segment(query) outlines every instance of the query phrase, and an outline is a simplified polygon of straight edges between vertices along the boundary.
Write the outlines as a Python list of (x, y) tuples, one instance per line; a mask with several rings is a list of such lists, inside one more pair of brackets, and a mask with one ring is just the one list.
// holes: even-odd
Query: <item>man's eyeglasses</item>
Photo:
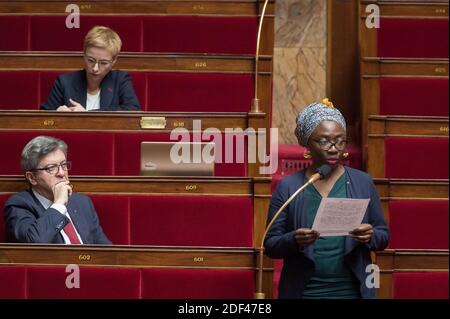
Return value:
[(312, 140), (317, 143), (322, 150), (327, 151), (333, 146), (335, 146), (336, 149), (340, 151), (344, 150), (346, 145), (347, 141), (343, 139), (339, 139), (334, 142), (327, 140), (324, 139), (320, 140)]
[(45, 171), (49, 174), (54, 175), (59, 171), (59, 168), (60, 166), (63, 171), (67, 171), (70, 170), (71, 164), (71, 162), (66, 161), (59, 164), (48, 165), (48, 166), (41, 168), (37, 168), (31, 171)]
[(102, 68), (106, 68), (113, 63), (113, 61), (107, 60), (97, 60), (89, 56), (85, 56), (85, 58), (87, 62), (90, 67), (94, 67), (98, 62), (99, 67)]

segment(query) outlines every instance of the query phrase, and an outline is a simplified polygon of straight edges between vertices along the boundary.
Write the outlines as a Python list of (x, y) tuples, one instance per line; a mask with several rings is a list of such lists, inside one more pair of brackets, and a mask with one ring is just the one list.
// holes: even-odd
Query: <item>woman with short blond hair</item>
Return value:
[(96, 47), (106, 49), (115, 57), (119, 54), (121, 50), (122, 42), (118, 34), (113, 30), (107, 27), (101, 26), (94, 26), (86, 35), (84, 41), (84, 52), (91, 47)]
[(85, 66), (84, 70), (77, 71), (59, 76), (55, 81), (47, 101), (41, 105), (41, 110), (74, 111), (109, 111), (132, 110), (140, 110), (140, 105), (135, 93), (130, 76), (127, 72), (112, 69), (116, 62), (122, 46), (122, 42), (118, 34), (110, 28), (103, 26), (95, 26), (86, 34), (84, 42), (84, 58)]

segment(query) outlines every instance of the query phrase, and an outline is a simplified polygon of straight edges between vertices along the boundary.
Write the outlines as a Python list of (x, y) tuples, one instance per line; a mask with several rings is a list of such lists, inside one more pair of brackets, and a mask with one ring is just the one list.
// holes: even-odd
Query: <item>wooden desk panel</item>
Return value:
[[(201, 120), (201, 130), (212, 127), (216, 128), (223, 132), (227, 128), (242, 128), (244, 131), (248, 126), (249, 117), (265, 117), (264, 113), (253, 114), (241, 113), (166, 113), (144, 112), (95, 112), (77, 113), (46, 111), (37, 111), (26, 110), (22, 111), (4, 111), (0, 112), (0, 130), (87, 130), (98, 131), (100, 127), (102, 131), (131, 131), (154, 132), (170, 132), (174, 129), (181, 127), (191, 131), (194, 129), (194, 120)], [(154, 117), (165, 120), (166, 124), (164, 128), (142, 128), (145, 123), (145, 118)]]
[[(116, 66), (117, 69), (128, 71), (151, 72), (155, 72), (159, 71), (164, 72), (170, 71), (177, 72), (196, 72), (235, 73), (248, 73), (253, 74), (255, 69), (255, 60), (253, 56), (218, 55), (178, 54), (120, 53)], [(56, 71), (65, 72), (76, 70), (84, 68), (83, 56), (83, 52), (0, 52), (0, 70), (9, 70), (13, 71), (22, 70)], [(272, 56), (260, 56), (259, 65), (259, 74), (271, 74), (272, 70)]]
[(97, 246), (93, 245), (73, 246), (64, 245), (12, 244), (0, 244), (0, 264), (47, 265), (62, 265), (73, 264), (99, 266), (148, 267), (208, 268), (255, 269), (254, 255), (253, 249), (206, 248), (196, 247), (128, 246)]
[(376, 4), (380, 9), (380, 17), (403, 17), (439, 18), (448, 19), (448, 1), (411, 1), (407, 2), (375, 0), (360, 0), (360, 17), (367, 17), (366, 6), (372, 4)]
[[(258, 190), (259, 197), (270, 195), (268, 185), (270, 186), (271, 178), (262, 177), (258, 178), (210, 177), (147, 177), (143, 176), (117, 177), (114, 176), (108, 177), (103, 176), (99, 177), (91, 176), (87, 177), (79, 176), (72, 176), (70, 179), (75, 191), (84, 193), (88, 193), (147, 194), (161, 195), (162, 194), (172, 194), (183, 195), (187, 194), (218, 195), (250, 196), (254, 194), (253, 187)], [(11, 193), (20, 191), (29, 188), (23, 176), (0, 176), (0, 192)]]
[(369, 127), (369, 141), (371, 136), (375, 137), (379, 135), (400, 136), (434, 137), (440, 136), (449, 137), (449, 121), (448, 117), (430, 117), (408, 116), (393, 116), (371, 115), (369, 118), (368, 129)]
[(361, 57), (361, 73), (363, 80), (376, 79), (383, 76), (425, 76), (448, 77), (448, 66), (449, 62), (448, 59), (410, 59), (370, 57)]
[[(81, 14), (98, 14), (145, 15), (213, 15), (240, 16), (256, 16), (260, 13), (261, 0), (245, 0), (223, 1), (200, 0), (194, 1), (172, 0), (159, 0), (131, 1), (112, 3), (109, 1), (96, 0), (95, 2), (85, 1), (77, 2)], [(0, 14), (45, 14), (60, 15), (64, 13), (67, 6), (74, 2), (68, 1), (60, 1), (54, 2), (33, 0), (27, 1), (0, 1)], [(273, 17), (275, 1), (270, 0), (267, 9), (267, 14)]]
[(412, 180), (410, 179), (406, 180), (396, 179), (374, 178), (374, 183), (381, 198), (388, 199), (400, 198), (407, 199), (448, 199), (449, 189), (449, 184), (448, 180)]
[(449, 257), (448, 250), (417, 250), (407, 249), (401, 250), (387, 249), (376, 254), (376, 262), (382, 272), (405, 271), (448, 271), (449, 261)]

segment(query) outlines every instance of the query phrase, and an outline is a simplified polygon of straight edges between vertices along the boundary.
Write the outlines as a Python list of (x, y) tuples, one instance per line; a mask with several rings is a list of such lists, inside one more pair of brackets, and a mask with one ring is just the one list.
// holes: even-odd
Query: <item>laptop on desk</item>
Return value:
[[(141, 142), (141, 175), (148, 176), (214, 176), (214, 161), (208, 162), (208, 159), (201, 157), (204, 151), (215, 155), (214, 143), (176, 142)], [(196, 160), (198, 162), (194, 162), (194, 155)], [(183, 160), (181, 161), (182, 156)]]

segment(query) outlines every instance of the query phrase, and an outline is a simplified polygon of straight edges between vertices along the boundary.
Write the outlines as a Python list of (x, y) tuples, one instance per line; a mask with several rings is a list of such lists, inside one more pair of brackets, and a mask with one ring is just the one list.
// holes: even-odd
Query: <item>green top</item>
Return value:
[[(316, 298), (331, 298), (350, 299), (361, 298), (360, 293), (359, 284), (349, 268), (344, 261), (344, 250), (345, 236), (329, 236), (325, 237), (319, 237), (314, 243), (315, 272), (306, 286), (303, 293), (303, 298), (307, 299)], [(308, 214), (307, 223), (307, 227), (311, 228), (322, 198), (321, 194), (317, 190), (312, 184), (305, 189), (306, 206)], [(345, 184), (345, 173), (335, 183), (328, 196), (332, 198), (347, 198), (347, 194)]]

